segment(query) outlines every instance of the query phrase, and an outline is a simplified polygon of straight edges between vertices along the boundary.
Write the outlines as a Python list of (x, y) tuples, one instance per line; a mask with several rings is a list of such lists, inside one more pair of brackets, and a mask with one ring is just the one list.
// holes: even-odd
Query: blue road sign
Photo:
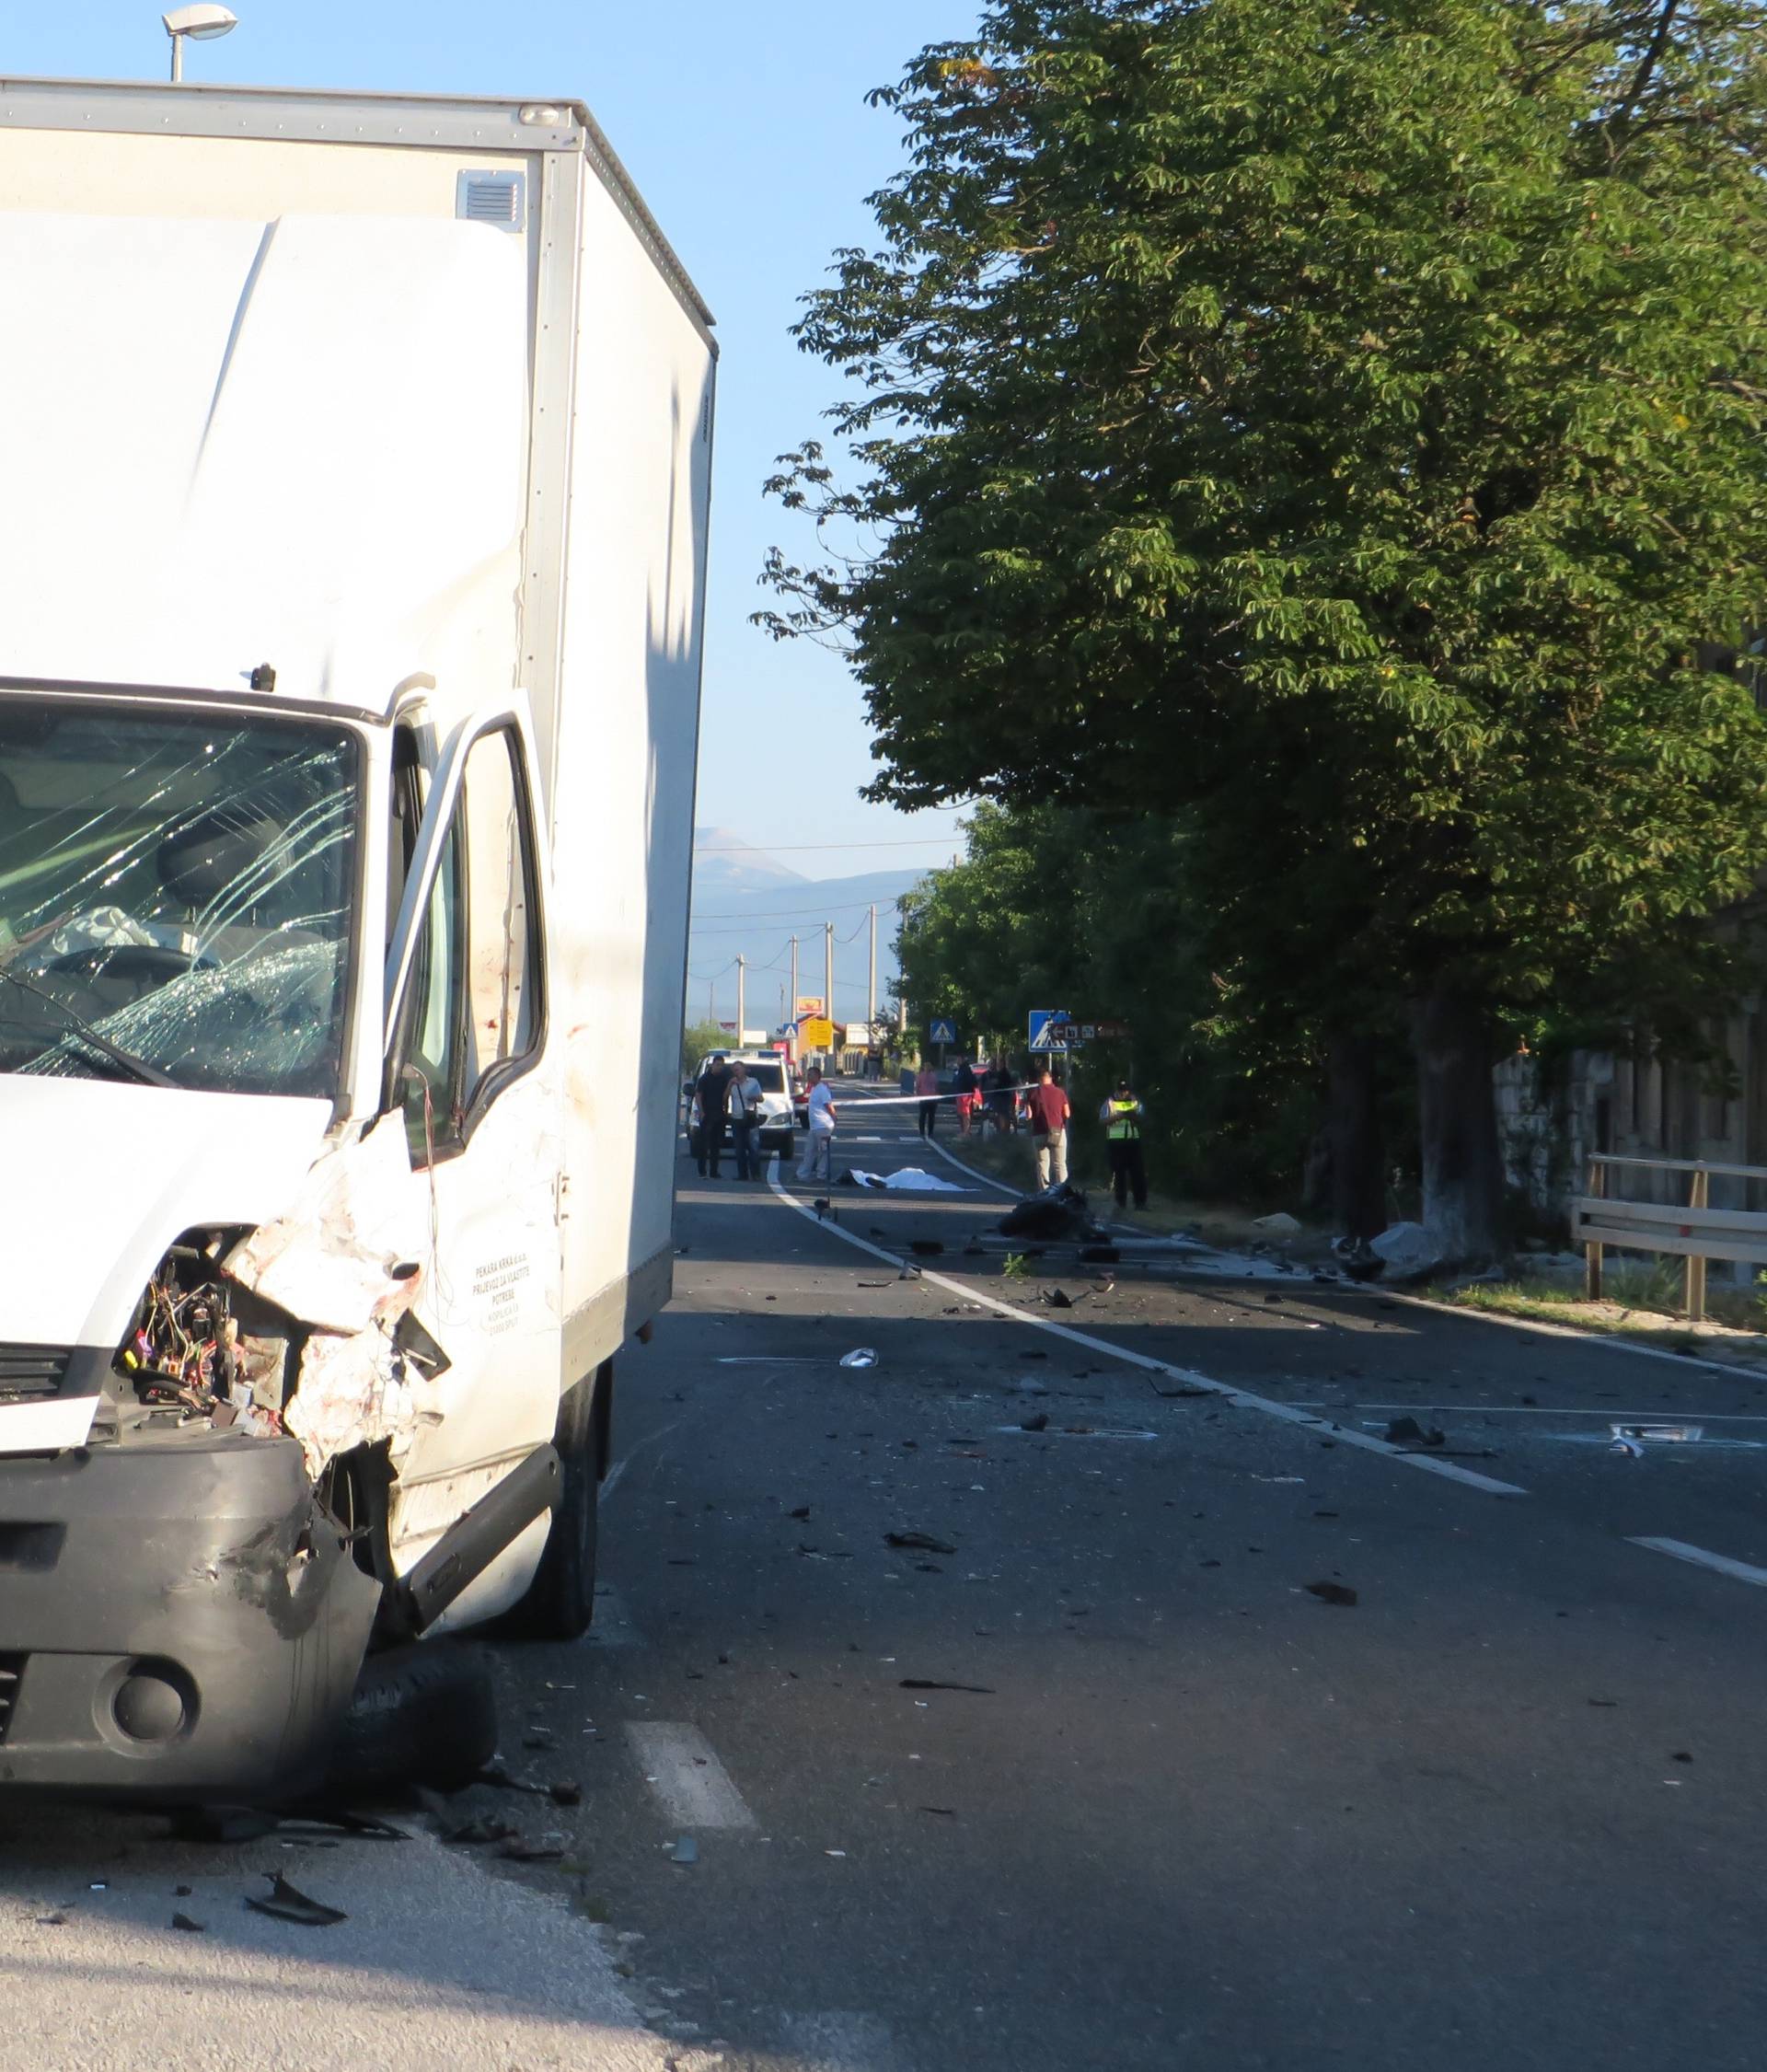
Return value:
[(1071, 1048), (1074, 1035), (1069, 1012), (1065, 1010), (1032, 1010), (1029, 1015), (1029, 1047), (1034, 1054), (1064, 1054)]
[(954, 1045), (959, 1040), (955, 1024), (948, 1019), (936, 1019), (930, 1024), (929, 1040), (933, 1044)]

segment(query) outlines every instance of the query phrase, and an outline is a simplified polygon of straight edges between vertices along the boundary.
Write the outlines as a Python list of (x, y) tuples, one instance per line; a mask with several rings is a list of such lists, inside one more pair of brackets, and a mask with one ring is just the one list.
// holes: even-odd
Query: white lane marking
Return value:
[(611, 1497), (626, 1472), (629, 1463), (627, 1458), (623, 1457), (611, 1465), (601, 1481), (598, 1500), (604, 1502)]
[(605, 1648), (632, 1647), (641, 1644), (642, 1638), (630, 1617), (622, 1596), (615, 1586), (599, 1580), (595, 1586), (594, 1621), (585, 1638), (587, 1641)]
[(936, 1140), (931, 1140), (931, 1148), (950, 1164), (975, 1179), (1002, 1194), (1020, 1199), (1022, 1191), (993, 1176), (984, 1173), (955, 1156)]
[[(1594, 1418), (1601, 1421), (1663, 1422), (1670, 1416), (1660, 1408), (1648, 1412), (1616, 1412), (1605, 1406), (1595, 1408), (1530, 1405), (1499, 1406), (1473, 1402), (1460, 1404), (1444, 1399), (1415, 1398), (1403, 1403), (1358, 1402), (1334, 1406), (1342, 1409), (1412, 1412), (1426, 1407), (1454, 1415), (1515, 1415)], [(1729, 1422), (1767, 1422), (1767, 1414), (1696, 1411), (1677, 1421)], [(1314, 1408), (1334, 1407), (1316, 1401), (1297, 1406)]]
[(1721, 1573), (1753, 1585), (1767, 1587), (1767, 1569), (1703, 1549), (1687, 1543), (1669, 1538), (1644, 1536), (1630, 1538), (1629, 1544)]
[(627, 1723), (625, 1731), (653, 1788), (671, 1821), (687, 1829), (753, 1830), (757, 1822), (704, 1736), (689, 1723), (634, 1721)]
[[(1333, 1441), (1376, 1453), (1496, 1496), (1527, 1495), (1525, 1488), (1459, 1466), (1453, 1463), (1435, 1460), (1320, 1417), (1315, 1412), (1260, 1396), (1193, 1370), (1182, 1368), (1017, 1308), (964, 1283), (926, 1268), (918, 1277), (1011, 1320), (1104, 1356), (1218, 1395), (1233, 1405), (1332, 1437)], [(768, 1186), (777, 1198), (837, 1238), (898, 1269), (900, 1257), (834, 1223), (822, 1221), (809, 1206), (796, 1199), (779, 1183), (777, 1160), (768, 1171)]]

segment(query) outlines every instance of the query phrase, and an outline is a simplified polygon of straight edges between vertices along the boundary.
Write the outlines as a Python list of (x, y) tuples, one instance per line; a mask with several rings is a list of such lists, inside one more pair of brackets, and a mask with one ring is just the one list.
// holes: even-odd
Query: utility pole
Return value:
[(877, 964), (877, 907), (873, 901), (870, 908), (868, 1006), (867, 1011), (867, 1042), (870, 1047), (876, 1017)]
[(833, 1020), (834, 951), (834, 923), (830, 920), (824, 923), (825, 940), (825, 990), (824, 1011), (825, 1019)]
[(715, 988), (716, 982), (715, 978), (708, 981), (709, 991), (708, 1003), (708, 1021), (712, 1023), (716, 1022), (715, 997)]
[(745, 1039), (745, 957), (739, 953), (736, 958), (736, 1028), (735, 1033), (736, 1048), (742, 1048)]
[(799, 937), (793, 933), (791, 940), (790, 1013), (784, 1019), (796, 1019), (799, 995)]

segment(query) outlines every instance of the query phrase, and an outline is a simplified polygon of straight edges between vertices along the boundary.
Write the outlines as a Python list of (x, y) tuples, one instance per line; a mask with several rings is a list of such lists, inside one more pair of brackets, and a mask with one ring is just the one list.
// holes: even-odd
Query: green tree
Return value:
[(971, 817), (965, 860), (930, 875), (905, 902), (897, 945), (906, 992), (922, 1017), (947, 1014), (992, 1051), (1022, 1057), (1029, 1010), (1063, 1002), (1080, 1014), (1127, 1023), (1128, 1042), (1091, 1048), (1075, 1061), (1072, 1076), (1086, 1144), (1088, 1110), (1119, 1071), (1128, 1071), (1149, 1106), (1149, 1153), (1162, 1182), (1205, 1192), (1292, 1196), (1301, 1177), (1301, 1149), (1316, 1127), (1321, 1050), (1312, 1029), (1259, 1024), (1228, 956), (1212, 965), (1211, 924), (1195, 881), (1195, 843), (1180, 825), (1150, 816), (1126, 829), (1083, 808), (1044, 806), (1019, 809), (985, 804)]
[(996, 0), (974, 41), (934, 46), (887, 95), (907, 122), (908, 166), (875, 200), (882, 249), (845, 251), (800, 326), (803, 343), (852, 377), (834, 425), (858, 472), (843, 488), (818, 446), (791, 457), (773, 487), (839, 550), (805, 567), (774, 557), (775, 631), (832, 633), (849, 644), (885, 764), (874, 793), (912, 806), (965, 797), (1085, 804), (1130, 826), (1146, 814), (1184, 814), (1260, 1015), (1298, 1025), (1327, 1009), (1351, 1051), (1402, 1027), (1416, 1057), (1426, 1217), (1451, 1255), (1494, 1246), (1501, 1186), (1489, 1068), (1514, 1026), (1547, 1013), (1663, 1015), (1726, 982), (1735, 947), (1703, 923), (1746, 893), (1767, 857), (1767, 730), (1730, 666), (1767, 557), (1767, 7), (1723, 0)]
[(697, 1071), (701, 1058), (721, 1049), (730, 1050), (738, 1047), (736, 1040), (722, 1024), (709, 1019), (685, 1025), (682, 1039), (682, 1073), (684, 1081)]

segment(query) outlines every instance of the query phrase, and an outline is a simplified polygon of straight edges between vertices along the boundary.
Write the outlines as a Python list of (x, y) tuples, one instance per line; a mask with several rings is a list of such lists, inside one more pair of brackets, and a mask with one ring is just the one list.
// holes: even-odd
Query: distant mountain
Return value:
[[(776, 878), (764, 874), (772, 860), (744, 843), (740, 856), (708, 858), (697, 864), (689, 946), (688, 1016), (697, 1021), (715, 1004), (718, 1019), (733, 1020), (735, 1010), (735, 957), (746, 958), (745, 1016), (751, 1027), (774, 1027), (789, 1012), (790, 936), (799, 937), (799, 994), (817, 998), (825, 989), (825, 922), (834, 923), (834, 1016), (840, 1021), (863, 1019), (868, 1000), (869, 905), (878, 905), (877, 1002), (882, 1016), (898, 968), (895, 953), (897, 900), (925, 874), (918, 869), (883, 871), (814, 881), (782, 870)], [(713, 880), (705, 866), (715, 861), (745, 865), (745, 883)], [(708, 846), (734, 847), (740, 838), (704, 835)]]
[(715, 828), (695, 828), (694, 886), (696, 906), (712, 895), (743, 894), (803, 884), (802, 874), (728, 830)]

